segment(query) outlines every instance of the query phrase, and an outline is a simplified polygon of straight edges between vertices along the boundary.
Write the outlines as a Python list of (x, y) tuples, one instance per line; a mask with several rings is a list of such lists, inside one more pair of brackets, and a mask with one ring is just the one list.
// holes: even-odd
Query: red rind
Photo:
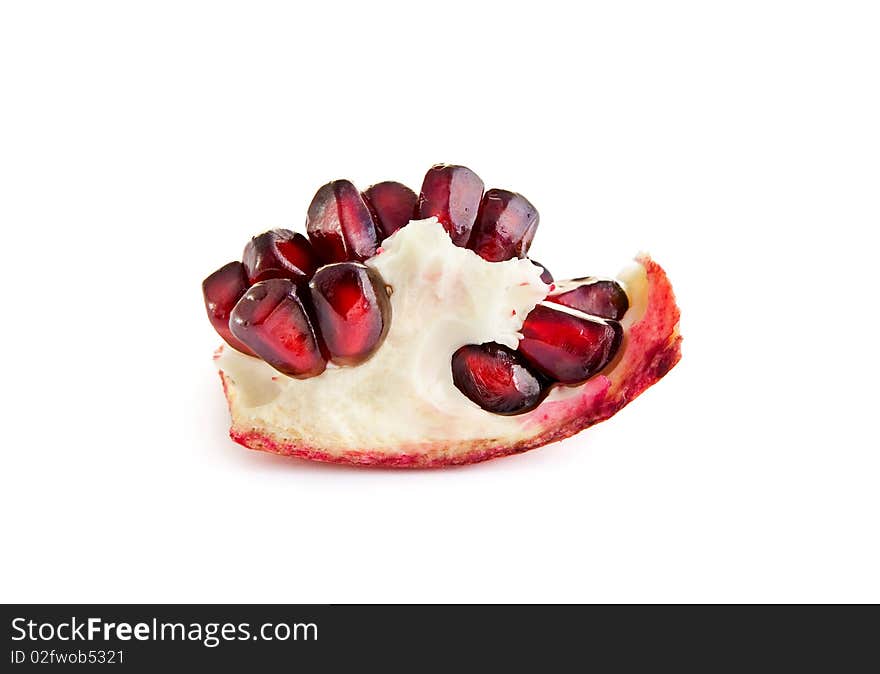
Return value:
[[(310, 460), (364, 466), (398, 468), (427, 468), (467, 464), (527, 451), (571, 436), (612, 416), (667, 373), (680, 359), (681, 338), (678, 332), (679, 312), (671, 285), (663, 269), (646, 255), (637, 259), (647, 272), (648, 284), (647, 306), (643, 317), (627, 330), (623, 353), (613, 369), (595, 377), (579, 388), (577, 396), (564, 400), (544, 403), (524, 417), (528, 425), (536, 427), (537, 433), (513, 444), (495, 444), (491, 439), (457, 443), (455, 453), (450, 453), (450, 443), (442, 442), (396, 447), (393, 454), (374, 450), (344, 450), (332, 451), (306, 444), (280, 441), (265, 432), (232, 428), (229, 435), (232, 439), (248, 448)], [(230, 399), (228, 380), (221, 370), (225, 396)]]

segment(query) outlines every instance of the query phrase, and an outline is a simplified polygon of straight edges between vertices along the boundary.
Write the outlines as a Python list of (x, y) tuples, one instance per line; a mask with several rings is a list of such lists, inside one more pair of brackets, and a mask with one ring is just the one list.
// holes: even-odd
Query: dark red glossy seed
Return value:
[(551, 284), (554, 280), (552, 275), (548, 269), (545, 266), (533, 259), (530, 259), (531, 262), (542, 270), (541, 276), (541, 280), (546, 284)]
[(529, 313), (521, 329), (523, 336), (517, 349), (532, 366), (554, 381), (571, 384), (583, 382), (604, 368), (615, 356), (621, 344), (623, 330), (619, 323), (567, 310), (552, 308), (552, 305), (539, 304)]
[(332, 361), (339, 365), (356, 365), (368, 359), (381, 344), (387, 332), (391, 318), (390, 302), (384, 283), (377, 273), (362, 264), (349, 262), (328, 265), (320, 268), (309, 284), (311, 299), (320, 331)]
[(349, 180), (337, 180), (325, 185), (318, 190), (309, 206), (306, 226), (309, 239), (323, 262), (362, 261), (375, 255), (378, 244), (378, 235), (370, 211), (356, 187)]
[(230, 320), (230, 328), (233, 335), (274, 368), (291, 377), (306, 378), (322, 374), (327, 363), (321, 352), (319, 337), (310, 320), (300, 292), (306, 292), (289, 279), (278, 278), (260, 282), (249, 288), (233, 309)]
[(417, 208), (417, 218), (422, 219), (435, 216), (448, 232), (454, 244), (462, 247), (467, 246), (478, 212), (483, 193), (484, 183), (474, 172), (463, 166), (439, 164), (428, 170), (423, 182)]
[(523, 413), (535, 408), (542, 401), (547, 389), (547, 382), (538, 374), (533, 371), (518, 353), (496, 342), (479, 345), (467, 345), (457, 350), (452, 358), (453, 383), (463, 394), (482, 408), (493, 413), (509, 415)]
[(531, 244), (539, 222), (538, 212), (532, 204), (521, 195), (507, 190), (490, 189), (484, 195), (468, 246), (485, 259), (492, 262), (498, 262), (517, 257), (525, 257)]
[(232, 310), (238, 301), (248, 288), (248, 280), (244, 267), (241, 262), (229, 262), (203, 280), (202, 287), (204, 300), (209, 320), (220, 336), (231, 346), (239, 351), (250, 355), (254, 355), (252, 351), (233, 335), (229, 327), (229, 318)]
[(546, 300), (576, 309), (588, 314), (614, 320), (621, 320), (629, 307), (629, 300), (623, 288), (616, 282), (610, 279), (601, 279), (593, 277), (588, 277), (560, 282)]
[(363, 197), (372, 214), (381, 238), (386, 238), (407, 224), (414, 216), (418, 196), (408, 187), (398, 182), (386, 181), (371, 186), (363, 193)]
[(296, 281), (306, 281), (312, 276), (319, 266), (318, 258), (311, 244), (304, 235), (285, 229), (274, 229), (254, 237), (245, 247), (242, 259), (250, 284), (273, 278), (289, 278)]

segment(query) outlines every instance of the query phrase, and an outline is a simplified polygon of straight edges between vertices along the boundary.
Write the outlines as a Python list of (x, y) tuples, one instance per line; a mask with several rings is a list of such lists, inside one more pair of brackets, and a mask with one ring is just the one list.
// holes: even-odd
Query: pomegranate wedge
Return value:
[(426, 467), (471, 463), (532, 449), (569, 436), (609, 417), (666, 374), (680, 360), (679, 311), (665, 272), (646, 255), (615, 279), (587, 277), (556, 283), (546, 267), (526, 257), (538, 224), (537, 210), (517, 192), (493, 189), (485, 193), (477, 174), (459, 165), (436, 165), (428, 171), (418, 198), (401, 183), (376, 183), (361, 194), (350, 181), (337, 180), (320, 188), (307, 212), (308, 241), (284, 229), (260, 234), (246, 247), (243, 262), (229, 264), (204, 281), (205, 297), (211, 323), (233, 347), (220, 349), (215, 356), (232, 417), (231, 437), (249, 448), (313, 460), (375, 466)]

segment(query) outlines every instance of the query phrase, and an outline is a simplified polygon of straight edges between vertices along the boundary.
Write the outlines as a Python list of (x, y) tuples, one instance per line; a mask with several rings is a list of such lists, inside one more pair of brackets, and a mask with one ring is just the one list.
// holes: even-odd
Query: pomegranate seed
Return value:
[(538, 225), (539, 218), (538, 213), (534, 206), (520, 194), (498, 189), (490, 189), (484, 195), (468, 246), (485, 259), (492, 262), (504, 261), (516, 257), (524, 257), (529, 249)]
[(298, 287), (292, 280), (277, 278), (260, 282), (249, 288), (233, 309), (230, 320), (230, 328), (234, 336), (244, 343), (271, 366), (290, 377), (307, 378), (323, 373), (327, 361), (321, 351), (320, 339), (310, 320)]
[(532, 371), (519, 354), (503, 345), (495, 343), (468, 345), (457, 350), (452, 358), (453, 383), (465, 396), (485, 410), (498, 414), (518, 414), (534, 409), (543, 399), (547, 386), (542, 377)]
[(318, 190), (309, 206), (306, 225), (309, 238), (320, 258), (325, 262), (361, 261), (373, 256), (378, 245), (377, 231), (368, 207), (355, 186), (349, 180), (338, 180), (326, 184)]
[(381, 238), (386, 238), (407, 224), (413, 218), (416, 206), (417, 196), (410, 188), (398, 182), (386, 181), (371, 186), (362, 195), (372, 214)]
[(332, 362), (341, 365), (355, 365), (364, 361), (373, 354), (382, 342), (390, 324), (390, 302), (383, 282), (376, 272), (359, 263), (348, 262), (327, 265), (319, 269), (309, 284), (311, 297), (318, 325)]
[(229, 326), (229, 320), (230, 314), (235, 305), (248, 288), (248, 280), (244, 267), (240, 261), (228, 263), (207, 277), (202, 284), (203, 295), (207, 312), (210, 322), (226, 343), (241, 352), (250, 355), (255, 354), (239, 340), (233, 336)]
[(306, 237), (286, 229), (274, 229), (254, 237), (245, 247), (242, 258), (250, 284), (273, 278), (289, 278), (293, 280), (308, 280), (314, 273), (319, 265), (315, 251)]
[(623, 331), (619, 323), (589, 316), (570, 310), (557, 309), (540, 303), (528, 315), (522, 327), (523, 338), (519, 344), (519, 351), (530, 364), (554, 381), (571, 384), (583, 382), (598, 372), (610, 362), (620, 347)]
[(542, 271), (540, 278), (545, 284), (549, 285), (553, 283), (554, 279), (552, 275), (546, 267), (533, 259), (529, 259), (535, 266), (539, 267)]
[(435, 216), (450, 235), (454, 244), (463, 247), (467, 246), (477, 215), (484, 188), (482, 180), (472, 171), (466, 167), (446, 164), (437, 164), (428, 171), (424, 179), (418, 201), (417, 217), (421, 219)]
[(629, 307), (628, 297), (622, 287), (616, 282), (610, 279), (600, 279), (592, 277), (588, 277), (559, 283), (556, 289), (546, 299), (551, 302), (570, 307), (582, 312), (607, 319), (618, 320), (622, 319)]

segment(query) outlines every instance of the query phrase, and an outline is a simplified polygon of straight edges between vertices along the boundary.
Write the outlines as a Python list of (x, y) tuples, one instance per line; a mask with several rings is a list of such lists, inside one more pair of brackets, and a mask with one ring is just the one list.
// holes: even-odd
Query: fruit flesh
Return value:
[[(317, 378), (295, 382), (273, 381), (271, 367), (226, 349), (218, 362), (233, 418), (232, 437), (247, 447), (322, 461), (401, 467), (425, 467), (474, 462), (530, 449), (572, 434), (610, 416), (662, 376), (676, 363), (680, 355), (677, 309), (668, 280), (660, 267), (647, 257), (621, 278), (633, 305), (622, 322), (627, 330), (627, 346), (612, 366), (581, 386), (554, 390), (534, 411), (507, 418), (478, 409), (454, 388), (448, 360), (455, 347), (446, 355), (445, 370), (452, 392), (463, 404), (456, 404), (444, 394), (443, 367), (432, 370), (430, 356), (440, 349), (436, 334), (424, 334), (424, 324), (433, 316), (432, 328), (437, 329), (437, 315), (444, 313), (448, 300), (450, 313), (461, 313), (461, 307), (471, 302), (486, 309), (497, 308), (495, 320), (502, 321), (500, 309), (506, 302), (494, 286), (507, 281), (478, 266), (459, 268), (460, 259), (439, 254), (440, 241), (410, 239), (412, 259), (396, 257), (395, 244), (369, 264), (383, 262), (380, 271), (392, 285), (413, 284), (419, 287), (391, 295), (395, 320), (383, 346), (361, 367), (329, 370)], [(493, 340), (468, 323), (446, 326), (460, 345)], [(548, 291), (537, 268), (525, 259), (490, 265), (499, 271), (512, 264), (528, 266), (536, 303)], [(331, 399), (343, 406), (337, 417), (315, 421), (307, 406), (327, 410)], [(452, 294), (423, 307), (438, 287), (443, 293), (480, 292), (479, 298)], [(413, 380), (399, 379), (409, 365), (422, 374)], [(524, 296), (516, 303), (521, 316), (531, 308)], [(473, 288), (454, 280), (477, 277)], [(501, 329), (498, 323), (484, 328), (494, 335)], [(368, 401), (375, 398), (386, 404), (372, 408)], [(488, 320), (480, 314), (474, 314), (473, 322)], [(529, 291), (507, 283), (512, 291)], [(419, 337), (424, 341), (414, 345), (410, 339)], [(358, 400), (345, 408), (348, 397)]]

